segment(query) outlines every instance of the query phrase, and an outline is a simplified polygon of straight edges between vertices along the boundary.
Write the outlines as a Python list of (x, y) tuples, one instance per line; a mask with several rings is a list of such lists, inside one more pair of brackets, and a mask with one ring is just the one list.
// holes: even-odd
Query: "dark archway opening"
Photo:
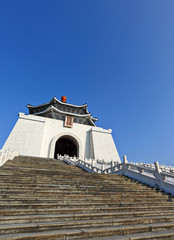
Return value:
[(68, 155), (72, 157), (76, 156), (77, 158), (77, 144), (72, 140), (67, 137), (62, 137), (58, 139), (55, 146), (55, 151), (54, 158), (57, 158), (57, 154), (61, 155), (63, 156), (64, 154)]

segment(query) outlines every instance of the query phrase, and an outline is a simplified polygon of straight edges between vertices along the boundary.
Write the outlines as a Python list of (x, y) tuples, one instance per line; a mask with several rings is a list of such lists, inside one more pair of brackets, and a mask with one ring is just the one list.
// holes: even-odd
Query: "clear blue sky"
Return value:
[(1, 84), (0, 103), (0, 148), (2, 147), (17, 120), (19, 112), (29, 113), (26, 107), (28, 103), (35, 105), (49, 101), (54, 96), (60, 99), (61, 95), (66, 95), (69, 103), (80, 105), (86, 103), (90, 112), (99, 119), (97, 126), (113, 129), (113, 134), (120, 156), (126, 154), (129, 161), (138, 162), (151, 162), (158, 161), (167, 165), (174, 165), (174, 25), (174, 0), (168, 0), (83, 0), (53, 0), (49, 1), (41, 0), (20, 1), (16, 0), (0, 0), (0, 80)]

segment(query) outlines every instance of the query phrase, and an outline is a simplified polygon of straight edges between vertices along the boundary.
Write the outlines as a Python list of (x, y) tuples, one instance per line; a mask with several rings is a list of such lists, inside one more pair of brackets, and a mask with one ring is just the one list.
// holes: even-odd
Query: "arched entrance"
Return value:
[(75, 134), (71, 132), (65, 131), (67, 132), (62, 132), (54, 136), (51, 141), (50, 144), (48, 156), (50, 158), (54, 158), (55, 154), (55, 150), (56, 142), (61, 138), (67, 138), (71, 140), (76, 144), (77, 148), (77, 157), (81, 159), (83, 159), (84, 155), (83, 153), (84, 151), (84, 147), (80, 138)]
[(63, 136), (61, 137), (56, 141), (55, 148), (54, 158), (57, 158), (57, 154), (62, 155), (66, 154), (67, 155), (71, 156), (72, 157), (76, 156), (77, 158), (78, 154), (78, 146), (75, 140), (71, 138), (68, 136)]

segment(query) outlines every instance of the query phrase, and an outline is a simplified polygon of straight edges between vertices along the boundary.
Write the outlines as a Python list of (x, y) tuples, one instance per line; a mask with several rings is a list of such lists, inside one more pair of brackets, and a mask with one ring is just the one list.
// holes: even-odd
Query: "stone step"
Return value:
[[(118, 182), (133, 183), (138, 182), (125, 177), (120, 175), (114, 175), (116, 174), (111, 175), (111, 173), (109, 176), (104, 174), (93, 174), (85, 172), (83, 172), (79, 169), (79, 171), (75, 171), (79, 168), (73, 167), (75, 168), (71, 169), (67, 168), (69, 169), (64, 168), (64, 166), (58, 169), (55, 168), (55, 166), (52, 170), (48, 169), (44, 169), (40, 170), (39, 168), (33, 169), (30, 168), (26, 169), (23, 167), (22, 166), (19, 170), (19, 167), (14, 167), (6, 169), (4, 168), (6, 167), (2, 166), (3, 170), (3, 171), (0, 172), (0, 178), (4, 178), (5, 179), (9, 176), (17, 176), (17, 178), (22, 177), (23, 177), (22, 174), (26, 173), (27, 178), (31, 176), (30, 175), (36, 178), (36, 179), (44, 173), (44, 176), (47, 177), (51, 175), (51, 173), (55, 173), (57, 176), (58, 178), (62, 178), (62, 176), (66, 176), (68, 180), (71, 177), (74, 178), (78, 176), (82, 177), (82, 181), (87, 175), (88, 177), (88, 179), (97, 179), (99, 182), (102, 178), (106, 183), (111, 181), (111, 184)], [(39, 175), (35, 175), (35, 170), (38, 174)], [(69, 173), (71, 173), (70, 177), (69, 175)], [(57, 174), (58, 172), (59, 174), (58, 176)]]
[(129, 204), (135, 203), (140, 204), (141, 202), (148, 203), (166, 203), (166, 202), (173, 204), (172, 200), (169, 198), (163, 198), (163, 196), (160, 196), (155, 198), (152, 196), (147, 198), (137, 197), (125, 198), (106, 196), (95, 196), (91, 198), (91, 196), (81, 195), (76, 196), (71, 196), (71, 198), (68, 196), (59, 196), (59, 198), (53, 197), (48, 198), (47, 196), (43, 197), (38, 197), (29, 195), (27, 196), (23, 195), (25, 196), (20, 195), (20, 197), (15, 195), (13, 197), (7, 198), (6, 197), (8, 196), (2, 195), (0, 199), (0, 204), (7, 203), (7, 204), (16, 203), (46, 203), (46, 202), (50, 203), (53, 202), (51, 203), (57, 202), (55, 203), (62, 202), (66, 203), (73, 202), (78, 202), (76, 203), (83, 202), (92, 202), (107, 203), (105, 202), (114, 203), (126, 203), (124, 204), (131, 203)]
[(160, 223), (158, 224), (165, 223), (169, 223), (173, 222), (173, 229), (174, 227), (174, 215), (172, 216), (163, 216), (162, 218), (158, 216), (159, 217), (141, 217), (137, 218), (117, 219), (105, 219), (85, 220), (66, 221), (52, 222), (45, 222), (41, 221), (40, 223), (28, 223), (1, 225), (0, 226), (0, 234), (2, 234), (22, 232), (45, 231), (55, 230), (61, 229), (59, 230), (67, 229), (86, 228), (91, 228), (91, 227), (95, 228), (100, 227), (121, 226), (129, 225), (129, 226), (137, 224), (149, 224)]
[[(135, 184), (135, 186), (132, 184), (126, 184), (122, 183), (112, 184), (109, 185), (101, 181), (96, 182), (96, 180), (85, 180), (84, 182), (80, 181), (75, 181), (75, 179), (72, 179), (72, 178), (68, 180), (62, 179), (52, 179), (48, 177), (48, 179), (44, 176), (42, 179), (41, 177), (37, 179), (33, 178), (29, 177), (31, 178), (23, 177), (25, 178), (18, 178), (18, 179), (14, 176), (15, 177), (8, 176), (8, 178), (6, 179), (2, 179), (1, 177), (0, 181), (5, 185), (3, 186), (22, 186), (21, 181), (23, 181), (24, 186), (41, 186), (58, 185), (56, 184), (62, 185), (66, 185), (70, 186), (74, 185), (79, 186), (88, 186), (88, 185), (101, 187), (102, 186), (109, 189), (110, 188), (122, 188), (122, 187), (126, 188), (130, 187), (131, 188), (146, 190), (152, 191), (155, 190), (153, 191), (157, 190), (148, 186), (140, 186)], [(9, 179), (10, 177), (10, 181)]]
[(138, 219), (139, 222), (145, 222), (152, 220), (151, 222), (156, 220), (157, 218), (158, 222), (162, 222), (171, 221), (174, 217), (174, 211), (168, 211), (163, 212), (159, 211), (147, 212), (136, 212), (130, 213), (132, 212), (111, 213), (105, 213), (77, 214), (54, 214), (30, 215), (26, 215), (6, 216), (0, 217), (0, 224), (2, 225), (7, 223), (10, 224), (26, 223), (53, 222), (64, 221), (89, 220), (93, 220), (114, 219), (114, 221), (118, 220), (118, 222), (123, 222), (127, 220), (130, 221), (131, 219), (131, 224), (133, 224), (134, 220)]
[[(91, 182), (95, 183), (99, 185), (100, 184), (104, 185), (104, 184), (109, 186), (122, 185), (134, 186), (135, 187), (147, 188), (148, 187), (143, 185), (137, 184), (135, 186), (135, 183), (125, 181), (124, 179), (118, 179), (117, 182), (110, 184), (107, 183), (109, 182), (104, 180), (106, 179), (97, 179), (97, 181), (96, 182), (96, 178), (89, 178), (89, 175), (82, 176), (81, 177), (79, 173), (78, 176), (72, 176), (71, 172), (67, 174), (69, 174), (69, 176), (68, 177), (66, 172), (66, 174), (58, 173), (58, 174), (54, 172), (55, 175), (48, 175), (48, 176), (44, 174), (45, 175), (36, 175), (31, 173), (28, 175), (29, 172), (25, 173), (21, 173), (20, 175), (17, 175), (16, 173), (9, 175), (11, 174), (5, 175), (1, 175), (0, 178), (1, 181), (7, 184), (10, 183), (21, 183), (20, 180), (24, 180), (24, 183), (31, 183), (35, 184), (36, 182), (41, 183), (52, 183), (52, 181), (57, 182), (64, 182), (71, 183), (72, 180), (75, 183), (84, 183)], [(29, 180), (31, 180), (31, 182), (26, 182)]]
[[(72, 179), (69, 181), (62, 180), (62, 181), (57, 179), (56, 181), (52, 180), (45, 180), (40, 178), (38, 181), (31, 179), (27, 179), (27, 181), (25, 177), (25, 179), (19, 179), (17, 182), (16, 179), (11, 179), (11, 182), (7, 180), (7, 181), (0, 180), (4, 187), (21, 187), (19, 186), (28, 187), (44, 187), (60, 185), (60, 186), (67, 185), (68, 187), (71, 186), (82, 187), (80, 186), (90, 187), (88, 186), (95, 187), (100, 187), (111, 189), (119, 189), (123, 188), (127, 189), (127, 188), (140, 190), (151, 191), (157, 191), (156, 189), (152, 189), (147, 186), (147, 187), (134, 186), (132, 185), (127, 184), (125, 185), (121, 184), (117, 185), (118, 184), (107, 186), (109, 185), (98, 182), (97, 184), (94, 182), (89, 181), (85, 181), (85, 183), (81, 182), (76, 182)], [(21, 184), (22, 183), (24, 184)]]
[[(1, 236), (1, 239), (12, 240), (32, 240), (36, 239), (39, 240), (50, 239), (48, 240), (55, 239), (63, 240), (80, 239), (88, 239), (92, 237), (101, 236), (108, 236), (108, 239), (110, 239), (110, 236), (114, 235), (121, 236), (130, 234), (132, 235), (138, 233), (142, 233), (146, 232), (152, 233), (152, 231), (155, 235), (155, 231), (170, 231), (174, 233), (173, 228), (174, 230), (174, 222), (169, 222), (171, 223), (161, 223), (137, 225), (119, 226), (106, 227), (90, 228), (84, 228), (59, 230), (55, 230), (39, 232), (38, 231), (42, 226), (42, 224), (31, 224), (31, 226), (35, 227), (36, 231), (36, 232), (19, 233), (11, 234), (5, 234)], [(168, 236), (172, 236), (174, 235), (170, 235)]]
[(129, 197), (136, 196), (154, 196), (154, 197), (163, 195), (163, 196), (167, 195), (160, 192), (139, 190), (134, 190), (128, 189), (130, 190), (120, 189), (121, 190), (114, 189), (113, 190), (102, 188), (104, 189), (97, 188), (99, 189), (89, 187), (89, 188), (85, 187), (81, 188), (65, 188), (63, 189), (58, 187), (56, 188), (27, 188), (29, 189), (23, 188), (13, 188), (13, 186), (10, 190), (10, 188), (4, 188), (0, 189), (1, 193), (4, 192), (7, 194), (18, 194), (23, 193), (21, 194), (34, 193), (44, 193), (42, 194), (49, 193), (47, 194), (52, 193), (69, 194), (70, 192), (73, 194), (93, 194), (102, 195), (106, 194), (118, 196), (122, 197), (125, 196), (131, 196)]
[[(20, 185), (21, 187), (22, 183), (21, 180), (23, 180), (23, 184), (26, 185), (30, 186), (35, 185), (33, 186), (39, 185), (44, 186), (54, 184), (65, 184), (70, 185), (75, 184), (79, 186), (80, 185), (86, 185), (91, 183), (91, 185), (110, 187), (134, 187), (140, 189), (147, 189), (151, 190), (155, 189), (151, 187), (142, 185), (142, 186), (138, 184), (125, 182), (126, 181), (117, 181), (117, 182), (113, 184), (109, 184), (106, 182), (102, 182), (105, 180), (101, 179), (100, 181), (100, 179), (96, 181), (96, 179), (87, 179), (89, 180), (83, 179), (83, 180), (79, 177), (75, 179), (66, 177), (66, 176), (61, 175), (61, 177), (54, 178), (43, 176), (37, 177), (37, 178), (33, 176), (32, 178), (31, 173), (29, 177), (26, 177), (28, 176), (22, 177), (12, 176), (0, 177), (0, 181), (5, 185), (12, 185), (10, 186), (16, 185)], [(87, 176), (86, 176), (87, 178), (89, 177)]]
[(101, 192), (93, 191), (89, 191), (85, 190), (81, 191), (71, 191), (51, 190), (39, 190), (31, 191), (13, 190), (1, 191), (0, 196), (0, 198), (4, 198), (6, 195), (6, 198), (13, 198), (15, 195), (26, 196), (26, 198), (31, 195), (41, 197), (47, 196), (54, 197), (72, 196), (73, 198), (77, 198), (81, 196), (92, 196), (90, 197), (96, 196), (104, 198), (106, 197), (103, 195), (117, 196), (117, 199), (130, 198), (130, 200), (134, 198), (136, 196), (140, 196), (145, 199), (148, 199), (148, 197), (154, 197), (154, 200), (156, 196), (157, 198), (157, 194), (161, 195), (158, 193), (154, 194), (156, 193), (134, 192), (113, 192), (99, 191)]
[(83, 201), (91, 202), (92, 200), (96, 201), (98, 199), (101, 201), (105, 201), (110, 202), (110, 198), (112, 202), (113, 201), (121, 202), (122, 200), (126, 202), (142, 202), (140, 201), (149, 202), (158, 201), (158, 199), (162, 201), (163, 202), (167, 201), (172, 203), (171, 204), (173, 205), (173, 203), (170, 198), (163, 198), (163, 196), (158, 198), (151, 196), (148, 197), (144, 196), (140, 198), (141, 197), (137, 197), (123, 196), (124, 197), (116, 196), (116, 197), (111, 195), (109, 200), (108, 195), (101, 195), (95, 194), (97, 195), (91, 194), (47, 194), (41, 194), (43, 195), (37, 194), (22, 194), (18, 195), (12, 194), (8, 195), (4, 193), (1, 193), (0, 196), (0, 200), (3, 201), (8, 201), (11, 199), (22, 200), (39, 199), (43, 199), (45, 202), (45, 199), (51, 199), (49, 200), (56, 199), (57, 199), (65, 201), (69, 200), (78, 201), (78, 202), (82, 200)]
[[(96, 195), (96, 190), (94, 189), (72, 189), (71, 191), (66, 189), (61, 189), (57, 188), (53, 189), (27, 189), (17, 189), (13, 188), (15, 189), (1, 189), (1, 191), (4, 195), (4, 192), (6, 195), (21, 194), (40, 194), (38, 195), (45, 194), (57, 194), (64, 195), (69, 194), (73, 195), (86, 194), (91, 194)], [(117, 191), (116, 190), (112, 192), (109, 189), (108, 191), (104, 189), (98, 189), (97, 194), (98, 195), (107, 194), (125, 196), (125, 192), (124, 189)], [(138, 191), (140, 190), (135, 191), (127, 190), (126, 192), (127, 196), (133, 196), (131, 195), (137, 196), (135, 195), (148, 196), (153, 196), (157, 194), (152, 192)]]
[[(170, 240), (168, 239), (173, 240), (174, 238), (174, 231), (172, 230), (166, 231), (162, 230), (164, 231), (152, 232), (141, 233), (133, 234), (127, 234), (123, 236), (121, 235), (117, 236), (113, 235), (114, 236), (105, 237), (99, 236), (101, 237), (95, 237), (91, 239), (94, 240)], [(81, 240), (83, 240), (82, 238)]]
[(63, 193), (70, 192), (70, 190), (72, 190), (71, 192), (84, 192), (93, 193), (95, 192), (99, 194), (103, 194), (105, 193), (113, 195), (135, 195), (149, 195), (154, 196), (161, 195), (165, 195), (169, 196), (166, 194), (162, 194), (161, 192), (157, 191), (153, 191), (137, 189), (133, 189), (129, 188), (125, 190), (124, 188), (120, 189), (108, 188), (102, 187), (104, 188), (90, 187), (86, 187), (80, 186), (82, 187), (75, 187), (75, 186), (71, 188), (63, 188), (59, 187), (55, 188), (42, 188), (38, 187), (34, 188), (14, 188), (16, 187), (6, 188), (6, 190), (3, 186), (1, 189), (1, 191), (12, 192), (28, 192), (29, 190), (32, 192), (38, 191), (43, 192), (47, 191), (48, 192), (58, 191)]
[[(102, 183), (102, 186), (106, 186), (110, 187), (110, 186), (114, 187), (115, 186), (119, 187), (126, 186), (124, 187), (130, 186), (130, 187), (132, 186), (143, 189), (152, 189), (154, 188), (144, 185), (136, 184), (133, 182), (127, 182), (122, 179), (122, 181), (117, 181), (108, 185), (108, 181), (102, 182), (105, 180), (101, 179), (98, 179), (96, 182), (96, 178), (92, 179), (92, 178), (85, 179), (77, 178), (77, 177), (73, 179), (71, 176), (70, 178), (63, 176), (65, 175), (58, 175), (60, 176), (55, 179), (51, 179), (51, 181), (56, 180), (57, 183), (61, 184), (68, 183), (68, 185), (72, 185), (72, 179), (74, 183), (78, 185), (86, 185), (86, 184), (91, 182), (93, 184), (97, 186), (100, 186)], [(14, 180), (29, 179), (36, 181), (36, 180), (39, 181), (40, 179), (40, 177), (32, 177), (31, 174), (28, 176), (24, 176), (26, 177), (19, 175), (18, 177), (15, 173), (14, 176), (10, 176), (11, 177), (9, 180), (9, 176), (4, 176), (0, 176), (0, 180), (4, 182), (4, 184), (9, 185), (14, 184), (14, 182), (12, 181)], [(45, 181), (44, 183), (44, 179), (48, 179), (50, 180), (49, 176), (42, 176), (42, 181), (38, 182), (37, 184), (46, 185), (51, 184), (53, 183), (48, 183)], [(27, 185), (31, 185), (31, 183), (26, 181)], [(21, 182), (16, 183), (16, 184), (21, 185)], [(33, 185), (37, 185), (34, 182)], [(12, 179), (13, 178), (14, 178), (13, 180)]]
[[(96, 179), (90, 179), (89, 182), (93, 180), (93, 184), (94, 183), (98, 185), (102, 183), (102, 185), (111, 186), (134, 186), (135, 188), (135, 184), (134, 182), (126, 182), (123, 178), (122, 181), (117, 181), (119, 180), (109, 183), (111, 180), (103, 182), (103, 179), (99, 179), (96, 183)], [(0, 176), (0, 180), (5, 182), (4, 183), (4, 184), (9, 185), (18, 184), (16, 185), (22, 186), (23, 182), (22, 184), (21, 182), (15, 183), (10, 179)], [(72, 185), (72, 179), (66, 179), (62, 177), (58, 176), (60, 177), (56, 179), (56, 180), (58, 179), (57, 184), (63, 184), (62, 182), (66, 183), (64, 184)], [(87, 181), (88, 183), (88, 179), (86, 179), (76, 178), (74, 182), (75, 184), (80, 185), (86, 184)], [(137, 187), (144, 189), (148, 188), (149, 189), (153, 189), (155, 188), (145, 185), (141, 185), (143, 184), (138, 183), (136, 186)], [(52, 183), (48, 184), (47, 182), (44, 183), (42, 182), (36, 184), (42, 185), (52, 185)], [(31, 184), (30, 182), (25, 183), (28, 184), (30, 186), (34, 185), (35, 186), (37, 185), (35, 184)]]
[[(123, 181), (123, 179), (128, 182), (133, 182), (133, 180), (131, 180), (122, 176), (119, 175), (112, 177), (114, 176), (110, 174), (110, 176), (101, 174), (97, 177), (98, 174), (94, 173), (93, 174), (85, 172), (80, 169), (75, 167), (71, 168), (71, 166), (64, 165), (63, 167), (58, 168), (55, 166), (51, 169), (41, 167), (31, 168), (25, 168), (24, 166), (18, 167), (18, 166), (16, 167), (14, 166), (10, 168), (6, 168), (5, 165), (1, 168), (3, 168), (3, 172), (0, 173), (1, 178), (2, 177), (6, 177), (6, 173), (8, 175), (13, 175), (16, 173), (18, 177), (21, 176), (22, 173), (28, 173), (28, 177), (30, 173), (35, 173), (35, 171), (40, 175), (45, 172), (45, 174), (48, 174), (48, 176), (53, 172), (58, 173), (62, 173), (62, 174), (67, 176), (69, 178), (68, 173), (71, 173), (71, 176), (74, 177), (79, 175), (82, 176), (82, 180), (85, 176), (89, 176), (89, 179), (93, 179), (98, 178), (99, 180), (101, 179), (105, 179), (105, 181), (111, 180), (115, 181), (113, 180)], [(115, 179), (113, 178), (115, 177)]]
[(0, 211), (2, 209), (12, 209), (10, 208), (17, 209), (21, 209), (28, 208), (32, 209), (41, 208), (55, 208), (64, 207), (75, 208), (80, 207), (93, 208), (98, 207), (102, 208), (107, 207), (124, 208), (125, 210), (127, 206), (128, 208), (132, 207), (141, 208), (145, 207), (152, 208), (155, 206), (156, 207), (168, 207), (171, 209), (174, 209), (174, 203), (167, 202), (163, 203), (158, 203), (154, 202), (148, 203), (143, 202), (139, 203), (134, 202), (128, 203), (124, 203), (120, 202), (116, 203), (110, 203), (104, 202), (106, 203), (102, 203), (94, 202), (96, 203), (86, 202), (60, 202), (58, 201), (54, 203), (27, 203), (19, 203), (21, 204), (15, 203), (1, 203), (0, 207)]
[(113, 192), (122, 192), (126, 191), (127, 193), (132, 192), (140, 192), (152, 194), (154, 192), (147, 189), (137, 189), (129, 187), (125, 188), (109, 188), (94, 186), (76, 186), (78, 185), (71, 187), (73, 186), (65, 186), (67, 187), (60, 185), (62, 186), (56, 185), (58, 186), (42, 187), (24, 187), (26, 186), (20, 187), (14, 187), (16, 186), (11, 187), (7, 187), (3, 186), (1, 189), (1, 191), (11, 192), (13, 188), (13, 191), (25, 191), (23, 192), (30, 191), (56, 191), (54, 190), (65, 192), (70, 191), (70, 190), (75, 192), (80, 191), (90, 191), (92, 192), (97, 190), (101, 192), (112, 192), (113, 189)]
[[(141, 199), (143, 198), (138, 199), (136, 198), (131, 200), (135, 200), (131, 202), (130, 199), (113, 199), (112, 198), (108, 199), (97, 198), (93, 199), (89, 198), (80, 198), (76, 199), (71, 198), (71, 199), (63, 197), (63, 198), (56, 199), (58, 198), (34, 198), (23, 198), (23, 200), (20, 196), (20, 200), (18, 197), (17, 199), (13, 198), (8, 199), (6, 198), (0, 199), (0, 206), (2, 206), (6, 205), (10, 206), (14, 204), (19, 204), (17, 205), (24, 204), (42, 204), (49, 203), (56, 204), (54, 203), (61, 204), (66, 204), (68, 205), (77, 203), (78, 204), (90, 204), (94, 203), (102, 204), (111, 204), (128, 206), (131, 205), (138, 205), (142, 204), (147, 205), (145, 204), (156, 205), (161, 205), (159, 204), (167, 205), (169, 204), (170, 206), (174, 204), (174, 202), (168, 201), (165, 200), (167, 199), (160, 199), (160, 198), (153, 201), (151, 201), (155, 199)], [(109, 199), (109, 203), (108, 202)]]
[(140, 211), (153, 211), (157, 210), (157, 211), (161, 210), (162, 212), (165, 211), (173, 211), (174, 209), (174, 207), (168, 206), (156, 206), (132, 207), (97, 207), (97, 206), (94, 208), (86, 207), (77, 207), (79, 208), (71, 207), (72, 208), (68, 207), (61, 208), (63, 207), (47, 208), (24, 208), (16, 209), (12, 208), (0, 209), (0, 214), (1, 216), (14, 215), (36, 214), (52, 214), (50, 213), (60, 214), (73, 213), (71, 214), (82, 213), (98, 213), (105, 212), (103, 213), (109, 212), (107, 213), (116, 212), (126, 212), (131, 211), (129, 212)]

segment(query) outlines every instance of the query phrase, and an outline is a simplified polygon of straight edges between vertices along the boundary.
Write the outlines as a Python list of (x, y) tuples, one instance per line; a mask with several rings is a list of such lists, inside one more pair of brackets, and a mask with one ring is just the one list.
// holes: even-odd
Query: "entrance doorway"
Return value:
[(67, 136), (62, 136), (64, 137), (59, 138), (56, 143), (55, 146), (55, 151), (54, 158), (57, 158), (57, 154), (61, 155), (63, 156), (64, 154), (68, 155), (72, 157), (76, 156), (77, 158), (77, 145), (75, 141), (75, 140), (72, 139)]

